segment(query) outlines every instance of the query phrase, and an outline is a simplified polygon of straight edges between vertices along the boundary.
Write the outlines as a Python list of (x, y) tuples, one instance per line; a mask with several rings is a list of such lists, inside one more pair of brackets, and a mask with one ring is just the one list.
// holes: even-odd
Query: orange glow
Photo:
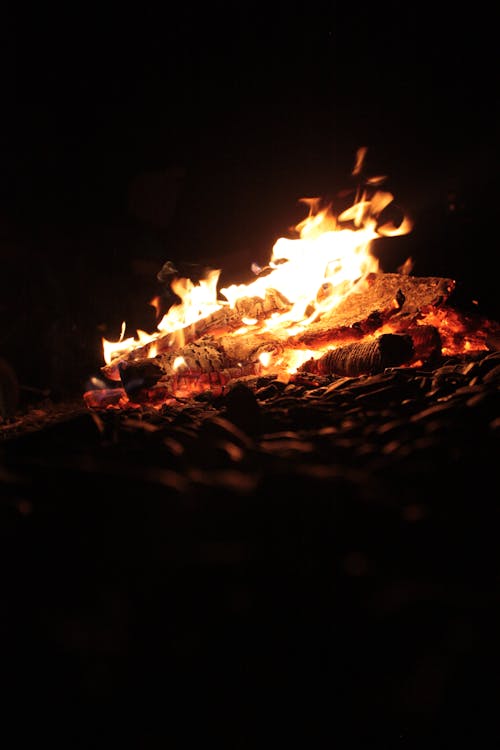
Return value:
[(156, 318), (158, 319), (160, 314), (160, 298), (161, 297), (157, 296), (152, 299), (151, 299), (149, 303), (155, 310), (156, 314)]
[(422, 325), (433, 325), (439, 330), (443, 345), (442, 348), (442, 353), (447, 356), (474, 351), (486, 351), (488, 348), (486, 341), (488, 333), (488, 327), (486, 321), (482, 328), (469, 330), (467, 326), (467, 318), (450, 309), (435, 309), (424, 315), (420, 321)]

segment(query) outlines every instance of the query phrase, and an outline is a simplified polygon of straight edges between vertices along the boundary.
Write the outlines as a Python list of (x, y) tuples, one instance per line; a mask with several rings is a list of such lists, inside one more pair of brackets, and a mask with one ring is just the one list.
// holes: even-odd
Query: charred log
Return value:
[(329, 351), (317, 360), (312, 359), (300, 366), (299, 371), (323, 374), (333, 374), (345, 376), (357, 376), (365, 374), (374, 374), (382, 372), (389, 367), (399, 366), (412, 360), (415, 352), (411, 336), (396, 334), (383, 334), (372, 341), (366, 342), (358, 342), (335, 349)]
[(182, 355), (179, 350), (159, 355), (155, 358), (121, 362), (118, 367), (121, 381), (129, 397), (134, 399), (143, 392), (153, 387), (163, 378), (164, 381), (186, 377), (190, 374), (196, 377), (205, 374), (209, 375), (214, 372), (218, 372), (234, 364), (227, 356), (222, 348), (212, 342), (201, 341), (189, 344), (182, 348)]
[(178, 352), (186, 345), (208, 335), (216, 336), (236, 330), (243, 325), (241, 315), (225, 306), (213, 313), (190, 325), (173, 332), (161, 334), (151, 342), (137, 348), (113, 359), (111, 363), (102, 367), (101, 371), (106, 378), (113, 380), (120, 380), (120, 365), (125, 362), (141, 361), (150, 357), (153, 350), (157, 354)]
[(251, 318), (260, 321), (277, 312), (281, 313), (291, 308), (291, 304), (277, 290), (268, 290), (264, 299), (257, 297), (245, 297), (237, 301), (234, 310), (225, 305), (213, 313), (190, 325), (173, 332), (161, 334), (151, 342), (138, 347), (131, 351), (117, 357), (109, 364), (102, 367), (101, 371), (106, 378), (116, 381), (120, 379), (119, 367), (121, 363), (144, 359), (150, 357), (153, 350), (157, 354), (177, 352), (187, 344), (209, 336), (216, 338), (228, 334), (232, 333), (244, 325), (243, 318)]
[(204, 371), (197, 369), (185, 369), (181, 372), (171, 375), (164, 375), (154, 384), (141, 386), (140, 382), (133, 378), (129, 379), (126, 371), (123, 378), (124, 391), (132, 403), (138, 404), (145, 403), (153, 405), (188, 398), (203, 393), (210, 392), (214, 397), (225, 393), (228, 385), (237, 379), (244, 377), (261, 375), (261, 366), (257, 361), (241, 366), (230, 366), (220, 370)]
[(303, 333), (296, 335), (295, 340), (297, 344), (309, 348), (330, 346), (341, 341), (347, 343), (354, 342), (373, 333), (390, 321), (392, 325), (404, 324), (405, 328), (414, 325), (420, 314), (430, 309), (440, 307), (448, 298), (455, 287), (455, 281), (449, 278), (431, 277), (413, 277), (400, 274), (372, 273), (357, 283), (349, 294), (333, 309), (325, 313)]
[(89, 409), (117, 409), (126, 408), (128, 401), (128, 397), (123, 387), (115, 387), (117, 388), (101, 389), (95, 389), (85, 392), (83, 397), (86, 405)]

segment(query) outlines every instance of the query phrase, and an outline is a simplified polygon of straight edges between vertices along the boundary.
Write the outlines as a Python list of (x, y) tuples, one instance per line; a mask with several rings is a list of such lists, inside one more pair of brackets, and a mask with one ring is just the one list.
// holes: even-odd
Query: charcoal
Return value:
[(482, 376), (482, 381), (485, 383), (492, 383), (500, 380), (500, 363), (495, 365), (484, 374)]
[(228, 420), (249, 436), (253, 437), (259, 434), (261, 427), (261, 418), (260, 409), (256, 395), (245, 385), (237, 384), (231, 388), (225, 396), (223, 401), (224, 407), (224, 412)]
[(406, 389), (401, 386), (395, 388), (391, 383), (386, 386), (374, 388), (369, 391), (356, 396), (356, 402), (364, 408), (378, 406), (382, 407), (395, 402), (400, 402), (405, 398), (413, 395), (412, 389)]

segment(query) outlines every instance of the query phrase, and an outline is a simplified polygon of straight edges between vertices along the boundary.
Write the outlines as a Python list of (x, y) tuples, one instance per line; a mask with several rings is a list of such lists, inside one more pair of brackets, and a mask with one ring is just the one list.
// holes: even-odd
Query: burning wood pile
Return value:
[[(90, 409), (133, 409), (144, 404), (158, 407), (205, 392), (221, 395), (236, 381), (274, 374), (285, 383), (306, 373), (333, 376), (373, 375), (392, 367), (428, 367), (441, 361), (441, 357), (490, 350), (498, 332), (497, 323), (461, 314), (449, 304), (457, 283), (452, 278), (411, 276), (411, 259), (396, 273), (382, 273), (370, 246), (377, 238), (405, 234), (411, 230), (411, 222), (403, 217), (397, 223), (389, 218), (394, 207), (393, 195), (379, 188), (384, 178), (370, 178), (351, 206), (335, 218), (330, 206), (322, 210), (318, 199), (304, 199), (310, 214), (295, 228), (296, 238), (276, 241), (268, 267), (255, 269), (256, 281), (216, 290), (220, 271), (211, 271), (197, 284), (178, 275), (173, 265), (167, 262), (159, 275), (170, 279), (172, 289), (180, 301), (169, 309), (152, 335), (139, 330), (137, 338), (122, 338), (115, 343), (103, 339), (105, 361), (100, 378), (93, 378), (92, 386), (83, 396)], [(354, 175), (360, 172), (365, 150), (360, 149)]]

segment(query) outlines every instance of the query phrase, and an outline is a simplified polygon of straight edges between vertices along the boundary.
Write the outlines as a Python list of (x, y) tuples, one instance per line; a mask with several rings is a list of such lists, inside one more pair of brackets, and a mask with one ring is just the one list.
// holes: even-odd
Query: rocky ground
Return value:
[(500, 661), (498, 452), (500, 428), (500, 353), (494, 351), (444, 359), (433, 369), (393, 368), (376, 375), (352, 377), (302, 375), (287, 385), (271, 377), (240, 380), (222, 397), (205, 394), (157, 409), (90, 411), (80, 402), (40, 403), (0, 426), (0, 450), (3, 670), (10, 701), (45, 737), (64, 737), (65, 747), (189, 747), (200, 740), (234, 748), (280, 747), (293, 741), (309, 747), (449, 747), (452, 741), (500, 740), (498, 714)]

